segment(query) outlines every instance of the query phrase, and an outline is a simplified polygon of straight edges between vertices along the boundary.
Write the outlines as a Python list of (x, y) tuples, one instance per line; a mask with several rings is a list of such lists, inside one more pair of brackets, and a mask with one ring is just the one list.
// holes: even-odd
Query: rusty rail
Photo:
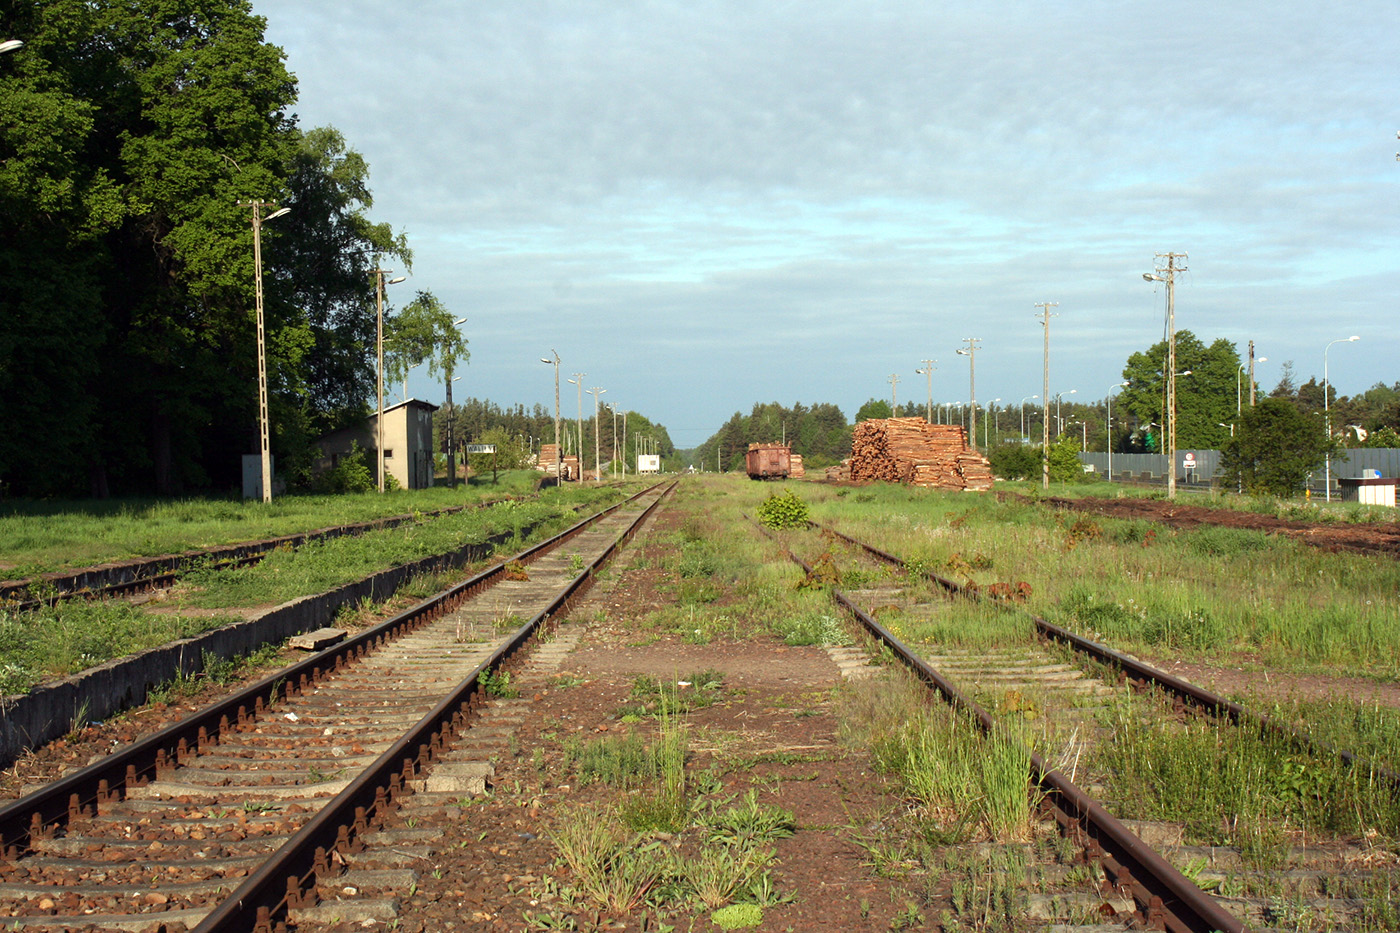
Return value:
[[(1064, 644), (1100, 663), (1119, 671), (1121, 676), (1140, 687), (1153, 686), (1162, 690), (1178, 702), (1189, 705), (1238, 725), (1252, 724), (1290, 742), (1301, 751), (1312, 755), (1337, 757), (1350, 766), (1366, 769), (1378, 777), (1391, 783), (1396, 792), (1400, 794), (1400, 773), (1376, 764), (1352, 752), (1322, 741), (1264, 714), (1251, 711), (1240, 704), (1153, 667), (1097, 642), (1087, 639), (1032, 613), (1026, 612), (1042, 638)], [(884, 561), (903, 568), (905, 564), (902, 559), (833, 528), (809, 521), (811, 527), (832, 535)], [(981, 594), (971, 593), (958, 583), (928, 570), (925, 575), (950, 594), (967, 598), (982, 599)], [(1021, 609), (996, 600), (994, 604), (1005, 611)]]
[[(1138, 908), (1134, 920), (1144, 928), (1169, 930), (1173, 933), (1243, 933), (1244, 925), (1174, 867), (1061, 772), (1048, 766), (1042, 757), (1030, 750), (1031, 776), (1064, 833), (1085, 847), (1088, 856), (1102, 865), (1115, 890), (1132, 897)], [(973, 717), (985, 734), (999, 734), (1015, 742), (986, 710), (956, 689), (946, 678), (836, 588), (831, 589), (833, 600), (861, 623), (869, 633), (924, 682), (938, 691), (949, 704)], [(812, 568), (792, 553), (788, 556), (810, 575)]]

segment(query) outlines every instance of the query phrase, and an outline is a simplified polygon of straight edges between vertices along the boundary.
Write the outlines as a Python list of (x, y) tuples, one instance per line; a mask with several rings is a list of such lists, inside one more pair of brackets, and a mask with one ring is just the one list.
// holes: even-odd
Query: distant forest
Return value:
[(843, 412), (835, 404), (823, 403), (807, 406), (799, 402), (790, 407), (773, 402), (755, 404), (748, 416), (737, 412), (709, 439), (686, 454), (689, 463), (706, 470), (743, 470), (745, 453), (750, 442), (769, 443), (786, 442), (804, 458), (804, 467), (825, 468), (850, 455), (852, 430)]
[[(553, 411), (538, 403), (528, 410), (522, 403), (507, 408), (489, 400), (470, 398), (462, 402), (454, 402), (452, 410), (442, 407), (434, 415), (434, 449), (441, 452), (447, 449), (447, 423), (452, 421), (454, 442), (459, 446), (465, 444), (511, 442), (536, 454), (543, 444), (555, 443)], [(665, 427), (636, 412), (623, 412), (603, 403), (599, 408), (597, 450), (604, 464), (609, 463), (615, 450), (634, 468), (637, 453), (660, 453), (664, 462), (675, 459), (676, 451)], [(586, 407), (583, 422), (584, 469), (595, 469), (594, 419), (590, 408)], [(561, 443), (567, 457), (578, 451), (579, 419), (560, 418)]]

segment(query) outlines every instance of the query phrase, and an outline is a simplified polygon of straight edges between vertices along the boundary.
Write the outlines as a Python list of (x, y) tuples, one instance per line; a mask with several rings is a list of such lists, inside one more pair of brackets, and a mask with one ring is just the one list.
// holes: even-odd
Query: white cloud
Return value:
[(356, 0), (288, 0), (262, 12), (300, 81), (302, 122), (336, 124), (371, 163), (376, 216), (408, 231), (416, 252), (414, 281), (472, 319), (471, 393), (505, 402), (547, 400), (553, 390), (536, 358), (551, 345), (617, 400), (672, 426), (679, 443), (696, 443), (753, 401), (835, 401), (850, 413), (867, 397), (887, 395), (889, 372), (912, 376), (920, 358), (939, 357), (935, 396), (964, 398), (967, 370), (954, 352), (962, 337), (979, 330), (978, 396), (1010, 398), (1040, 392), (1040, 333), (1033, 302), (1061, 301), (1052, 332), (1052, 372), (1084, 383), (1080, 393), (1101, 398), (1128, 354), (1160, 338), (1161, 298), (1139, 278), (1160, 250), (1189, 251), (1191, 268), (1178, 295), (1179, 324), (1208, 339), (1256, 340), (1271, 359), (1296, 358), (1302, 374), (1336, 331), (1363, 335), (1333, 377), (1344, 394), (1394, 380), (1397, 202), (1400, 167), (1393, 161), (1400, 11), (1392, 2), (1341, 5), (1080, 3), (1074, 4), (624, 2), (407, 3), (390, 10)]

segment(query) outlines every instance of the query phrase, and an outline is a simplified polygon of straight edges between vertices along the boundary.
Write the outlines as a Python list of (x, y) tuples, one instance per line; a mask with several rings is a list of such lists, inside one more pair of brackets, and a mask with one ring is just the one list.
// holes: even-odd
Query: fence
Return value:
[[(1105, 452), (1086, 452), (1079, 455), (1081, 462), (1093, 472), (1113, 481), (1165, 483), (1168, 458), (1163, 454), (1112, 454), (1113, 476), (1107, 476), (1109, 455)], [(1376, 469), (1384, 477), (1400, 477), (1400, 448), (1353, 448), (1340, 451), (1331, 459), (1331, 474), (1335, 492), (1337, 480), (1342, 477), (1359, 478), (1365, 469)], [(1189, 472), (1182, 465), (1188, 451), (1177, 451), (1177, 479), (1179, 483), (1209, 485), (1219, 471), (1221, 452), (1216, 450), (1197, 450), (1189, 452), (1197, 466)], [(1324, 473), (1319, 470), (1310, 483), (1323, 492)]]

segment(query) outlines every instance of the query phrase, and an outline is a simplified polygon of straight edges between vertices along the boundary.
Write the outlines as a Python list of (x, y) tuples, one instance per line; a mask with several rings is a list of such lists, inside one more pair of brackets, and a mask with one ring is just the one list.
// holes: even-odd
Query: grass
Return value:
[(1187, 532), (1147, 523), (1060, 513), (1032, 503), (894, 486), (855, 488), (811, 487), (813, 520), (828, 522), (931, 570), (980, 585), (1029, 583), (1031, 609), (1057, 623), (1128, 651), (1180, 657), (1206, 657), (1294, 670), (1352, 674), (1393, 681), (1400, 673), (1400, 560), (1330, 553), (1285, 538), (1254, 531), (1207, 526)]
[[(213, 629), (242, 617), (234, 609), (275, 604), (326, 591), (380, 571), (426, 557), (451, 552), (498, 535), (509, 536), (503, 547), (519, 544), (524, 534), (539, 538), (560, 530), (578, 520), (572, 508), (580, 502), (607, 502), (621, 495), (617, 490), (567, 491), (533, 500), (498, 503), (487, 508), (451, 514), (428, 521), (360, 535), (315, 542), (299, 549), (277, 549), (256, 565), (224, 571), (202, 570), (186, 575), (173, 598), (139, 607), (120, 600), (72, 601), (23, 613), (0, 609), (0, 695), (20, 693), (45, 680), (70, 675), (106, 661)], [(424, 596), (441, 588), (441, 577), (431, 575), (432, 588), (415, 579), (405, 588)]]
[(914, 815), (925, 837), (944, 843), (964, 842), (978, 837), (1003, 842), (1024, 841), (1030, 836), (1029, 752), (1025, 743), (1002, 736), (984, 737), (973, 722), (944, 704), (926, 705), (927, 688), (902, 678), (869, 680), (851, 686), (842, 715), (842, 737), (850, 744), (870, 748), (877, 768), (895, 776), (918, 806)]
[(1298, 750), (1289, 740), (1252, 728), (1235, 728), (1204, 720), (1193, 720), (1174, 728), (1160, 728), (1160, 717), (1149, 722), (1133, 705), (1113, 706), (1114, 742), (1100, 745), (1100, 762), (1113, 775), (1110, 796), (1119, 801), (1127, 817), (1184, 822), (1190, 836), (1201, 844), (1238, 846), (1247, 860), (1260, 867), (1280, 867), (1285, 854), (1285, 827), (1302, 829), (1311, 835), (1400, 837), (1400, 798), (1390, 780), (1326, 755), (1314, 756)]
[(539, 474), (529, 470), (502, 473), (499, 483), (392, 492), (334, 496), (286, 495), (267, 503), (229, 499), (9, 500), (0, 504), (0, 553), (6, 556), (0, 575), (10, 578), (113, 561), (175, 553), (219, 545), (305, 532), (336, 525), (359, 523), (390, 516), (424, 513), (443, 508), (533, 493)]

